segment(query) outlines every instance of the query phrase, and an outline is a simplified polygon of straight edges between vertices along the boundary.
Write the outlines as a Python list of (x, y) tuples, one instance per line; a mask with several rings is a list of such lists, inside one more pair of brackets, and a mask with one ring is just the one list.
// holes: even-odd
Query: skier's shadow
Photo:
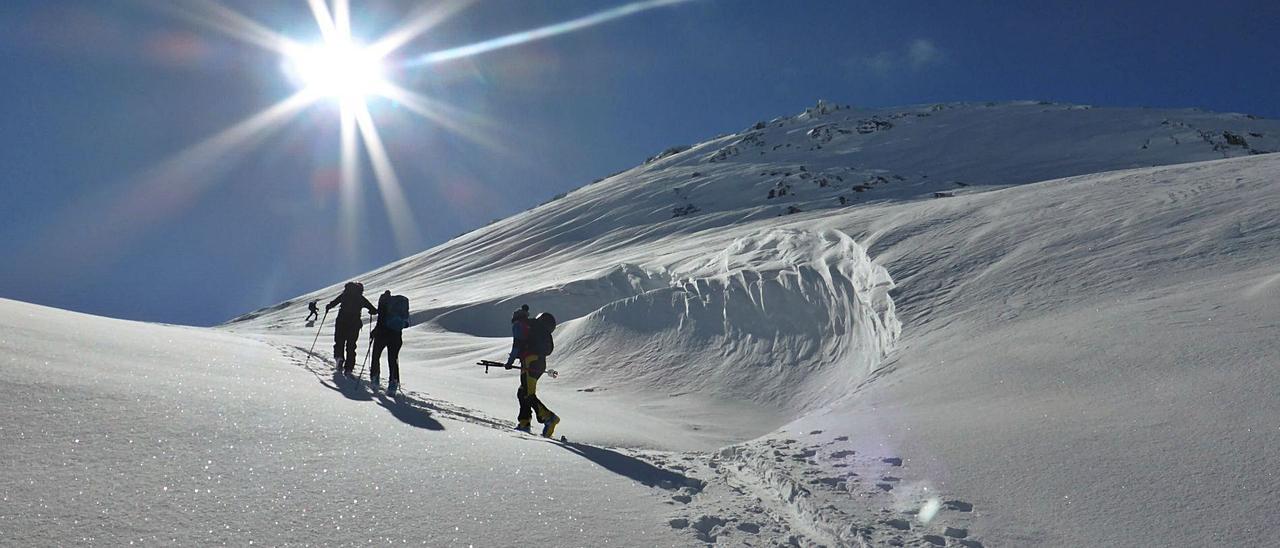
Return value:
[[(388, 410), (395, 418), (411, 426), (428, 430), (439, 431), (445, 430), (444, 426), (438, 421), (431, 417), (429, 410), (412, 404), (412, 400), (405, 398), (403, 402), (379, 393), (376, 397), (377, 404)], [(359, 381), (349, 379), (340, 372), (334, 371), (332, 378), (332, 383), (320, 380), (322, 386), (339, 393), (352, 401), (374, 401), (376, 396), (363, 387)]]
[(701, 480), (689, 477), (674, 471), (657, 467), (637, 458), (604, 448), (572, 442), (553, 442), (587, 459), (614, 473), (627, 477), (648, 487), (655, 487), (667, 490), (676, 490), (687, 486), (700, 491), (704, 484)]
[(370, 401), (374, 398), (370, 393), (363, 389), (358, 382), (348, 379), (340, 372), (335, 371), (332, 378), (333, 384), (321, 380), (322, 386), (340, 393), (346, 398), (357, 401)]
[(309, 328), (314, 327), (315, 323), (315, 320), (308, 320), (305, 325), (305, 327)]
[(398, 401), (383, 394), (377, 394), (377, 404), (386, 409), (397, 419), (411, 426), (428, 430), (441, 431), (445, 429), (443, 425), (432, 417), (427, 409), (412, 405), (411, 400)]

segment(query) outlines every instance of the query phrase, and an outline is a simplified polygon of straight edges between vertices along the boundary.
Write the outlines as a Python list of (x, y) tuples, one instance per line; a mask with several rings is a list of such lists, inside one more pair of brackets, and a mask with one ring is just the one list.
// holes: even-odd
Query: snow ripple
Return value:
[(711, 258), (670, 267), (671, 285), (613, 302), (565, 326), (560, 352), (591, 374), (665, 390), (677, 385), (702, 395), (803, 412), (840, 398), (871, 373), (891, 348), (901, 329), (889, 291), (894, 285), (886, 270), (873, 262), (862, 247), (841, 231), (773, 229), (740, 238)]

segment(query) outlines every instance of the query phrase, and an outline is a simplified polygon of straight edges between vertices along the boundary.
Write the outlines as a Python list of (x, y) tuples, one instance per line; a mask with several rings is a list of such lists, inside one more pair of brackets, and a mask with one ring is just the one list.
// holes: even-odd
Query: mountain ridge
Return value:
[[(549, 251), (551, 246), (600, 239), (595, 249), (647, 236), (609, 233), (616, 231), (659, 233), (664, 229), (639, 230), (662, 223), (686, 233), (757, 219), (810, 211), (831, 211), (883, 200), (910, 200), (957, 195), (1098, 172), (1199, 161), (1280, 150), (1280, 123), (1248, 115), (1210, 113), (1195, 109), (1106, 108), (1035, 101), (996, 103), (949, 103), (862, 110), (821, 102), (797, 115), (756, 123), (737, 133), (717, 137), (660, 157), (566, 193), (561, 197), (355, 277), (373, 279), (416, 263), (432, 262), (434, 272), (463, 277), (472, 269), (493, 267), (500, 254), (502, 263), (517, 264)], [(966, 139), (954, 138), (957, 124), (984, 120), (991, 113), (1018, 130), (994, 131), (998, 134), (1031, 132), (1056, 139), (1029, 154), (1012, 145), (1005, 138), (1003, 150), (966, 146)], [(449, 254), (473, 257), (485, 250), (499, 251), (490, 261), (453, 266)], [(834, 126), (848, 130), (822, 145), (810, 133)], [(1104, 144), (1088, 140), (1063, 149), (1085, 131), (1107, 131)], [(937, 139), (922, 145), (911, 140), (935, 130), (946, 130), (951, 139)], [(899, 125), (856, 132), (864, 120), (880, 120)], [(921, 119), (929, 124), (912, 130), (913, 135), (883, 143), (883, 137), (902, 133)], [(990, 120), (980, 126), (962, 125), (961, 130), (979, 134), (991, 133)], [(338, 284), (286, 301), (296, 302), (332, 292)], [(988, 156), (988, 162), (956, 159), (976, 151)], [(758, 149), (754, 158), (741, 152), (746, 145), (759, 149), (783, 147), (779, 152)], [(231, 325), (273, 307), (267, 307), (227, 321)], [(1223, 134), (1254, 140), (1231, 145)], [(737, 149), (732, 159), (714, 160), (725, 151)], [(867, 147), (893, 150), (878, 155), (862, 150)], [(1152, 147), (1152, 134), (1168, 140)], [(973, 176), (976, 164), (989, 175)], [(949, 151), (930, 158), (929, 150)], [(803, 143), (811, 150), (792, 152)], [(1032, 159), (1013, 159), (1016, 152)], [(945, 120), (959, 112), (960, 120)], [(1109, 152), (1098, 158), (1099, 148)]]

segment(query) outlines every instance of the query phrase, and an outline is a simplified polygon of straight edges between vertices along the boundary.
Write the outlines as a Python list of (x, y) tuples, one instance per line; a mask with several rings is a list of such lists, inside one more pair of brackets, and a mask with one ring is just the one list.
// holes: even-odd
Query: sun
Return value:
[(386, 71), (381, 58), (372, 50), (351, 40), (338, 39), (311, 46), (296, 46), (287, 53), (285, 71), (304, 90), (317, 96), (332, 98), (342, 102), (363, 101), (370, 96), (383, 93), (387, 87)]
[(471, 4), (476, 0), (439, 0), (421, 3), (399, 25), (364, 44), (352, 34), (351, 0), (306, 0), (322, 40), (314, 43), (298, 42), (215, 0), (182, 2), (147, 2), (187, 20), (280, 55), (279, 69), (298, 90), (286, 98), (185, 149), (163, 163), (149, 183), (166, 189), (170, 181), (184, 177), (195, 178), (222, 159), (246, 152), (253, 143), (278, 130), (304, 110), (322, 101), (332, 102), (338, 116), (339, 146), (336, 156), (339, 171), (340, 245), (346, 257), (357, 257), (356, 241), (362, 229), (359, 220), (363, 160), (367, 159), (398, 249), (403, 256), (421, 250), (420, 229), (370, 108), (372, 100), (394, 108), (379, 109), (385, 117), (409, 112), (467, 139), (502, 153), (508, 152), (487, 133), (498, 124), (494, 121), (458, 108), (449, 103), (402, 86), (396, 79), (408, 71), (549, 38), (642, 12), (695, 0), (638, 0), (569, 20), (455, 47), (412, 55), (395, 53)]

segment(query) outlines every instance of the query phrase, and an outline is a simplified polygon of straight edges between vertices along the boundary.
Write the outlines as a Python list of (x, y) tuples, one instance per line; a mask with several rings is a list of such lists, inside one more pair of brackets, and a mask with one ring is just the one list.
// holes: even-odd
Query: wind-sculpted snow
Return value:
[(433, 316), (429, 313), (422, 313), (424, 321), (428, 318), (445, 330), (483, 337), (509, 337), (511, 333), (509, 324), (499, 320), (509, 317), (514, 310), (527, 303), (534, 311), (553, 310), (561, 323), (590, 313), (609, 303), (668, 285), (668, 278), (661, 273), (650, 272), (632, 264), (622, 264), (591, 277), (577, 280), (499, 300), (471, 304)]
[(614, 302), (568, 325), (561, 336), (560, 359), (576, 363), (584, 375), (604, 381), (664, 392), (674, 385), (709, 398), (752, 402), (785, 411), (784, 416), (809, 410), (849, 390), (872, 370), (897, 338), (900, 328), (889, 293), (894, 284), (883, 268), (875, 264), (852, 239), (840, 232), (772, 229), (756, 235), (740, 237), (718, 255), (672, 268), (672, 285)]

